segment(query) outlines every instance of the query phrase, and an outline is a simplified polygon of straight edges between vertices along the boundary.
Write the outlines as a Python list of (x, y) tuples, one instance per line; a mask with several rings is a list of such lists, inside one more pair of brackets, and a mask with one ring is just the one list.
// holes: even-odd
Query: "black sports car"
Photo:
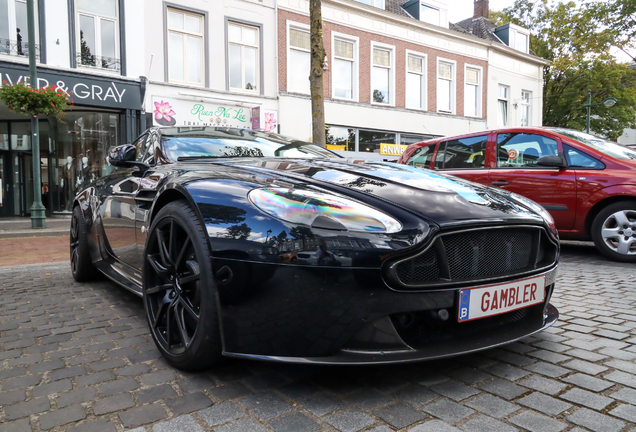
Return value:
[(278, 135), (241, 129), (201, 127), (150, 128), (133, 144), (111, 148), (109, 161), (118, 168), (77, 194), (74, 204), (70, 240), (72, 272), (77, 281), (89, 280), (98, 271), (143, 298), (150, 330), (160, 352), (176, 367), (193, 370), (211, 366), (223, 356), (294, 362), (342, 364), (404, 362), (466, 353), (508, 343), (544, 329), (557, 321), (558, 311), (549, 303), (554, 287), (560, 249), (553, 220), (543, 208), (525, 198), (451, 177), (391, 163), (343, 159), (322, 147)]

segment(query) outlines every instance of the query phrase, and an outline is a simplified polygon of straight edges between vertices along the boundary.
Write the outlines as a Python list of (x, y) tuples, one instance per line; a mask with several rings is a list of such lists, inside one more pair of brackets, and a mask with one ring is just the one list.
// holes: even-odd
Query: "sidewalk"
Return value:
[(69, 262), (69, 240), (70, 218), (47, 218), (46, 222), (47, 228), (43, 229), (31, 229), (31, 219), (27, 218), (0, 218), (0, 267), (55, 262)]
[(31, 219), (27, 217), (4, 218), (0, 218), (0, 239), (6, 238), (27, 237), (57, 236), (68, 235), (70, 227), (70, 214), (69, 217), (54, 217), (56, 218), (47, 217), (46, 222), (46, 228), (42, 229), (31, 229)]

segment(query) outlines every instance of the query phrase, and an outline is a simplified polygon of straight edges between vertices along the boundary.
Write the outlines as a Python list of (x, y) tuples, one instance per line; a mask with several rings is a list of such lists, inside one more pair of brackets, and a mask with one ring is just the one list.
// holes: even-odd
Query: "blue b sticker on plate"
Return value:
[(470, 296), (471, 290), (466, 290), (464, 291), (460, 291), (460, 298), (459, 317), (458, 321), (463, 321), (468, 319), (469, 315)]

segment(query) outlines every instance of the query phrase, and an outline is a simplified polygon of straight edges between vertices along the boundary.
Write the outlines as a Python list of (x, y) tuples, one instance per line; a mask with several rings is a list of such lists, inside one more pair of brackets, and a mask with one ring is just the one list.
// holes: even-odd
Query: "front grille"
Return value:
[(521, 230), (511, 228), (505, 229), (475, 231), (446, 235), (441, 238), (448, 258), (451, 279), (463, 279), (475, 277), (490, 276), (512, 272), (529, 267), (532, 258), (533, 230)]
[(424, 348), (432, 344), (452, 341), (457, 344), (462, 340), (486, 336), (495, 329), (506, 327), (525, 320), (529, 321), (535, 319), (540, 321), (544, 304), (539, 304), (495, 316), (464, 322), (457, 322), (456, 314), (452, 312), (449, 319), (443, 322), (436, 318), (436, 314), (429, 311), (412, 314), (409, 320), (405, 321), (402, 313), (391, 316), (392, 322), (399, 336), (410, 346), (415, 349)]
[(558, 246), (550, 240), (542, 227), (522, 226), (474, 229), (439, 234), (426, 250), (412, 257), (389, 264), (388, 279), (402, 287), (413, 288), (476, 281), (523, 274), (551, 266), (556, 261)]

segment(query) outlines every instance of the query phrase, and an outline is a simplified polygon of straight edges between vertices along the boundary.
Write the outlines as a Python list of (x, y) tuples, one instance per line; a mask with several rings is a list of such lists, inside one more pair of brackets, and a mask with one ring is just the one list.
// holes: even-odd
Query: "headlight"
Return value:
[(396, 233), (402, 229), (401, 223), (395, 219), (373, 208), (353, 200), (341, 196), (306, 190), (279, 188), (263, 188), (253, 190), (248, 193), (248, 197), (255, 206), (264, 212), (276, 218), (292, 223), (322, 228), (343, 229), (354, 232)]
[(533, 201), (521, 195), (509, 191), (506, 195), (507, 195), (514, 200), (536, 212), (542, 217), (549, 226), (553, 234), (558, 237), (557, 229), (553, 218), (549, 212), (545, 208)]

